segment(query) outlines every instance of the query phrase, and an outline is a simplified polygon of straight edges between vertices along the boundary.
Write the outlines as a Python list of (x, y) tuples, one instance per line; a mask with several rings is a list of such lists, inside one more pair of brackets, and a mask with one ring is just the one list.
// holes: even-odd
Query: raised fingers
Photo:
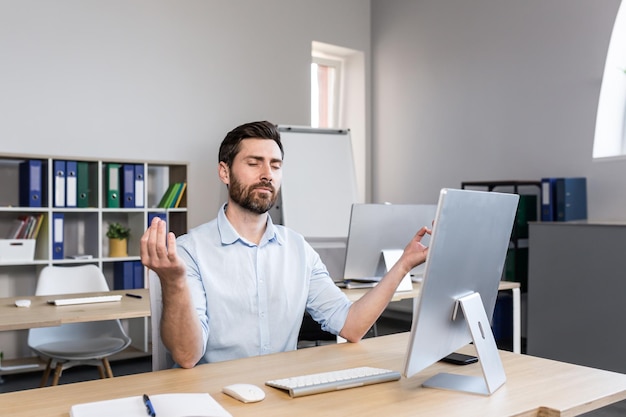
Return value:
[(167, 251), (165, 247), (165, 236), (166, 232), (165, 227), (166, 223), (157, 217), (155, 217), (142, 237), (140, 241), (140, 246), (142, 262), (147, 266), (150, 267), (158, 266), (162, 258), (167, 258)]

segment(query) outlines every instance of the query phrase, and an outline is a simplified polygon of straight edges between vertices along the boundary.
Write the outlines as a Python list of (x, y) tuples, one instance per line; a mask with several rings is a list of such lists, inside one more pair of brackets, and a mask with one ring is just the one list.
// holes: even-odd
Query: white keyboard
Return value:
[(48, 304), (52, 304), (58, 306), (62, 306), (80, 304), (100, 303), (105, 302), (109, 302), (120, 301), (123, 295), (105, 295), (103, 296), (92, 296), (84, 297), (70, 298), (50, 300), (47, 301)]
[(351, 388), (367, 385), (398, 380), (401, 378), (401, 373), (386, 369), (367, 367), (358, 367), (327, 372), (305, 375), (281, 379), (267, 381), (265, 384), (272, 387), (288, 391), (291, 397), (297, 397)]

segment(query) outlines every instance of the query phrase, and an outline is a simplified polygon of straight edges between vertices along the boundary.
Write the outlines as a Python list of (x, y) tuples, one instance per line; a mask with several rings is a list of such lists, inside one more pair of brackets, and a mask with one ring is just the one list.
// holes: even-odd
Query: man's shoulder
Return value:
[(274, 224), (274, 227), (277, 234), (286, 238), (301, 240), (305, 240), (305, 238), (298, 232), (286, 226), (278, 224)]
[(278, 241), (289, 247), (295, 248), (296, 247), (311, 247), (311, 246), (304, 236), (298, 232), (286, 226), (274, 224), (275, 231)]
[(209, 236), (213, 231), (217, 229), (216, 218), (210, 221), (199, 225), (188, 230), (188, 232), (177, 237), (177, 242), (184, 242), (202, 237)]

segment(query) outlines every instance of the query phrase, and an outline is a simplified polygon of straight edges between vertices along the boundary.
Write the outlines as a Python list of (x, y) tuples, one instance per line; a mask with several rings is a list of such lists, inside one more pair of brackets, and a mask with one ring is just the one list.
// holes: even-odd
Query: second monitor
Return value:
[[(353, 204), (351, 213), (345, 260), (344, 279), (349, 280), (372, 281), (378, 281), (395, 262), (392, 258), (399, 255), (421, 227), (425, 226), (431, 227), (436, 214), (437, 204)], [(424, 264), (411, 271), (411, 275), (417, 279), (423, 274)], [(428, 234), (423, 240), (424, 244), (428, 245), (429, 239)], [(389, 263), (384, 261), (387, 254)]]

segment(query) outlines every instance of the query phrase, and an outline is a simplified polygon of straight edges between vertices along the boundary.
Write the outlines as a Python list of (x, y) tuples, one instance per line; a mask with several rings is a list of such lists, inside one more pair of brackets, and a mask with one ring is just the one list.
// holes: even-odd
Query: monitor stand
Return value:
[[(395, 264), (399, 260), (403, 253), (403, 250), (391, 249), (383, 249), (382, 252), (382, 260), (385, 272), (388, 272)], [(410, 272), (405, 275), (400, 283), (395, 291), (411, 291), (413, 288), (411, 279)]]
[(423, 386), (487, 395), (491, 395), (506, 382), (506, 378), (492, 331), (479, 293), (474, 292), (457, 300), (452, 320), (455, 320), (460, 306), (470, 330), (479, 361), (482, 368), (483, 377), (481, 377), (443, 373), (435, 375), (423, 383)]

